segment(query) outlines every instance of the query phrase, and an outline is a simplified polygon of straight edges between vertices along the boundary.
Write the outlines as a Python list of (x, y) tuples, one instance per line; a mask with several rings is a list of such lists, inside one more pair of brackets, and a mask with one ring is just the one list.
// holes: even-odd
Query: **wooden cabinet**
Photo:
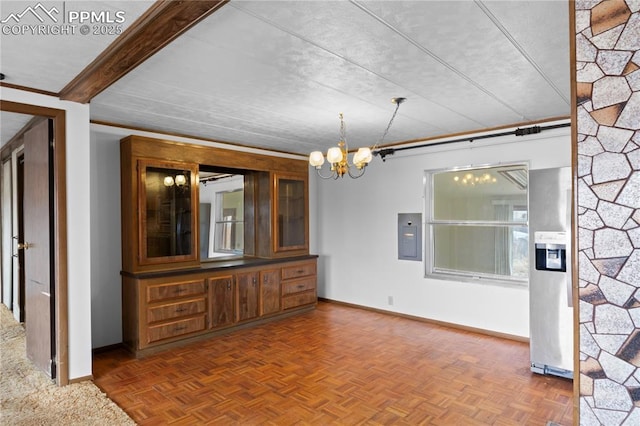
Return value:
[(171, 338), (180, 337), (184, 335), (204, 330), (206, 327), (206, 321), (205, 317), (201, 316), (200, 317), (177, 319), (172, 322), (149, 326), (147, 335), (148, 337), (147, 343), (151, 343), (162, 340)]
[(123, 280), (123, 334), (125, 345), (138, 356), (141, 356), (198, 339), (202, 339), (252, 323), (257, 324), (298, 310), (302, 312), (313, 308), (317, 302), (316, 279), (316, 258), (310, 256), (306, 259), (291, 261), (261, 261), (262, 265), (250, 265), (223, 270), (199, 268), (194, 270), (155, 274), (149, 273), (138, 276), (126, 274)]
[[(200, 173), (201, 167), (215, 168), (230, 173), (242, 175), (244, 179), (242, 215), (234, 217), (235, 225), (229, 221), (230, 237), (237, 236), (242, 242), (244, 257), (283, 258), (309, 255), (308, 192), (308, 163), (304, 161), (197, 146), (134, 136), (130, 136), (121, 140), (122, 265), (125, 272), (134, 273), (195, 267), (200, 265), (200, 232), (199, 213)], [(237, 241), (226, 248), (231, 252), (242, 245)]]
[(316, 261), (310, 261), (300, 262), (282, 267), (282, 309), (286, 310), (310, 304), (315, 304), (317, 301), (316, 276)]
[(306, 176), (304, 177), (279, 173), (274, 173), (274, 201), (273, 205), (274, 217), (274, 251), (277, 253), (302, 250), (308, 251), (309, 247), (308, 240), (307, 203), (307, 181)]
[(257, 256), (271, 258), (280, 258), (307, 255), (309, 251), (308, 204), (308, 179), (307, 174), (298, 174), (279, 172), (261, 173), (254, 177), (257, 189), (257, 231), (258, 237), (270, 234), (270, 239), (262, 238), (257, 238), (256, 251)]
[(196, 165), (183, 163), (148, 160), (138, 160), (139, 186), (138, 209), (139, 221), (139, 248), (138, 259), (140, 265), (148, 265), (194, 261), (198, 259), (196, 226), (198, 199), (195, 181), (197, 170)]
[(138, 272), (186, 267), (199, 264), (198, 235), (198, 188), (197, 179), (198, 167), (197, 163), (182, 161), (172, 161), (132, 155), (132, 140), (121, 141), (122, 264), (126, 272)]
[(273, 177), (274, 181), (273, 209), (274, 213), (274, 252), (278, 253), (296, 251), (303, 251), (308, 252), (308, 233), (307, 208), (308, 203), (307, 198), (307, 180), (306, 176), (300, 176), (278, 173), (274, 173)]
[(211, 328), (217, 328), (233, 324), (234, 320), (235, 305), (234, 301), (235, 289), (233, 275), (216, 278), (209, 278), (209, 285), (211, 293)]
[[(307, 161), (134, 136), (129, 136), (120, 141), (123, 322), (123, 341), (138, 357), (190, 341), (207, 338), (223, 332), (313, 308), (316, 302), (315, 256), (309, 256), (308, 193), (308, 165)], [(236, 223), (225, 236), (243, 235), (243, 255), (202, 262), (200, 251), (200, 228), (199, 215), (200, 171), (210, 170), (243, 175), (243, 211), (229, 221)]]
[(236, 274), (237, 288), (237, 298), (236, 321), (244, 321), (258, 317), (259, 313), (259, 293), (258, 272), (250, 272), (245, 272)]
[(272, 269), (260, 272), (260, 290), (261, 294), (260, 301), (260, 315), (266, 315), (279, 312), (281, 305), (280, 269)]
[(173, 282), (162, 282), (152, 281), (143, 283), (143, 292), (146, 296), (142, 303), (145, 313), (143, 321), (141, 345), (147, 345), (156, 342), (180, 337), (205, 330), (207, 326), (208, 299), (205, 281), (197, 279)]

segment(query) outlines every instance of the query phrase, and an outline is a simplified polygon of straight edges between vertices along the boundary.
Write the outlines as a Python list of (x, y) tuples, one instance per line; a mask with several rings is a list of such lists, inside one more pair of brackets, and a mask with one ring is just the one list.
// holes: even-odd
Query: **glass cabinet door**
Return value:
[(308, 250), (307, 193), (307, 181), (305, 177), (277, 174), (275, 176), (274, 212), (275, 224), (275, 252), (295, 250)]
[(174, 262), (192, 261), (198, 259), (197, 242), (197, 205), (198, 200), (196, 179), (197, 175), (195, 165), (181, 163), (148, 161), (140, 160), (138, 164), (139, 177), (140, 253), (140, 264), (152, 264)]

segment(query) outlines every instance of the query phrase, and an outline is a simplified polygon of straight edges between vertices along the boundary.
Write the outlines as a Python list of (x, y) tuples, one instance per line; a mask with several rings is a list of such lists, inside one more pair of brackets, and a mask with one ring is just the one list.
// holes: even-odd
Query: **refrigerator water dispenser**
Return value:
[(537, 270), (551, 271), (566, 272), (566, 232), (535, 232), (534, 236), (535, 242), (535, 266)]

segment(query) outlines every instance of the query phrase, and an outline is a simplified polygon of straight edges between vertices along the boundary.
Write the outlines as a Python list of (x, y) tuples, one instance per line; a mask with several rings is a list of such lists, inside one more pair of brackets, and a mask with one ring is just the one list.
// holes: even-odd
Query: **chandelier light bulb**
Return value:
[(453, 177), (453, 181), (460, 184), (467, 185), (475, 186), (476, 184), (481, 185), (487, 183), (487, 184), (496, 183), (497, 181), (496, 177), (495, 177), (489, 173), (485, 173), (478, 176), (476, 176), (471, 173), (466, 173), (461, 176), (455, 175)]
[(354, 165), (359, 169), (364, 167), (371, 161), (373, 157), (370, 148), (366, 147), (358, 148), (358, 151), (354, 154), (353, 161)]
[(368, 147), (361, 147), (363, 148), (359, 148), (358, 153), (361, 153), (362, 158), (365, 163), (367, 163), (367, 164), (371, 162), (373, 157), (371, 149)]
[(164, 179), (163, 184), (164, 182), (164, 186), (169, 187), (173, 186), (174, 184), (174, 180), (172, 176), (166, 176)]
[(327, 161), (332, 164), (338, 163), (343, 160), (343, 155), (341, 149), (338, 147), (333, 147), (328, 150), (327, 155)]
[(364, 163), (361, 151), (359, 150), (354, 154), (353, 159), (353, 163), (356, 167), (361, 168), (364, 164)]
[(324, 163), (325, 161), (323, 153), (319, 151), (313, 151), (309, 156), (309, 162), (311, 166), (316, 167), (321, 167)]

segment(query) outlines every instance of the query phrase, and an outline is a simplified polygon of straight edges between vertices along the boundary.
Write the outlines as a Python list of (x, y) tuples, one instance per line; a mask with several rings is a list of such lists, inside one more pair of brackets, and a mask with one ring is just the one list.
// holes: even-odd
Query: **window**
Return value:
[(216, 192), (215, 244), (215, 252), (220, 253), (242, 254), (244, 245), (243, 202), (243, 190)]
[(230, 170), (201, 165), (199, 172), (199, 212), (200, 260), (212, 260), (233, 256), (238, 257), (244, 255), (244, 175), (235, 173)]
[(528, 168), (526, 164), (513, 164), (469, 169), (459, 169), (440, 171), (426, 171), (425, 176), (427, 237), (426, 242), (426, 275), (439, 278), (462, 279), (488, 279), (525, 284), (528, 278), (529, 261), (528, 202)]

